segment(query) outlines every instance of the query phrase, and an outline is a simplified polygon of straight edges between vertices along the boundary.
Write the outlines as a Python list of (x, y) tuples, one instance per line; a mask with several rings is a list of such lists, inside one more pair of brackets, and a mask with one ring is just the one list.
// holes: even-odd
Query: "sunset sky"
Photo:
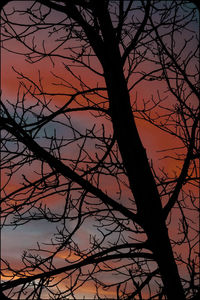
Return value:
[[(25, 83), (33, 89), (33, 84), (28, 80), (21, 79), (19, 75), (22, 71), (25, 76), (38, 84), (41, 79), (43, 89), (51, 95), (46, 95), (46, 100), (39, 96), (40, 101), (47, 101), (48, 105), (43, 111), (44, 115), (49, 115), (51, 111), (61, 108), (70, 98), (70, 94), (80, 89), (80, 83), (67, 71), (63, 62), (67, 64), (67, 59), (56, 58), (52, 61), (47, 57), (38, 62), (31, 64), (24, 56), (1, 49), (1, 79), (2, 99), (5, 104), (7, 100), (12, 104), (16, 103), (17, 95), (20, 81)], [(171, 178), (175, 175), (179, 175), (183, 162), (173, 158), (174, 152), (178, 155), (184, 154), (183, 144), (175, 135), (171, 135), (148, 123), (142, 117), (143, 101), (151, 100), (158, 101), (160, 97), (165, 100), (153, 112), (153, 114), (160, 113), (164, 115), (167, 111), (163, 107), (175, 107), (175, 98), (167, 92), (167, 86), (165, 80), (157, 81), (146, 80), (139, 83), (130, 92), (131, 99), (138, 129), (143, 144), (147, 152), (148, 158), (159, 176), (163, 171)], [(41, 220), (37, 220), (16, 228), (4, 227), (1, 234), (2, 243), (1, 248), (1, 257), (17, 267), (21, 264), (21, 258), (23, 250), (37, 248), (37, 242), (46, 244), (45, 249), (52, 246), (47, 245), (60, 224)], [(79, 133), (85, 134), (87, 128), (92, 130), (94, 123), (96, 132), (100, 131), (103, 123), (106, 136), (112, 136), (112, 128), (110, 120), (89, 115), (88, 112), (76, 112), (69, 114), (74, 127)], [(24, 175), (30, 181), (35, 181), (41, 176), (36, 172), (41, 169), (41, 162), (36, 161), (20, 169), (11, 179), (0, 197), (4, 198), (9, 193), (23, 186)], [(70, 126), (70, 120), (61, 116), (58, 123), (52, 123), (41, 130), (39, 141), (44, 147), (50, 144), (49, 140), (41, 139), (44, 134), (52, 137), (57, 130), (57, 137), (61, 139), (63, 137), (72, 138), (74, 133)], [(62, 192), (66, 183), (65, 179), (59, 177), (60, 185), (57, 194), (50, 195), (46, 192), (42, 201), (43, 205), (45, 204), (56, 212), (61, 212), (65, 203), (65, 196)], [(75, 238), (83, 250), (88, 247), (88, 241), (90, 236), (97, 234), (92, 219), (85, 222)], [(88, 88), (105, 87), (105, 83), (102, 76), (79, 68), (77, 73)], [(99, 182), (100, 188), (115, 199), (119, 199), (119, 191), (115, 179), (110, 175), (104, 175)], [(143, 72), (147, 72), (155, 67), (154, 63), (144, 61), (135, 68), (134, 73), (129, 82), (129, 88), (136, 82)], [(39, 50), (42, 49), (42, 41), (45, 40), (45, 47), (49, 50), (53, 48), (54, 34), (51, 39), (47, 33), (48, 29), (36, 34), (35, 42)], [(82, 96), (77, 97), (78, 103), (71, 103), (71, 108), (82, 105), (87, 105), (87, 101), (93, 101), (99, 103), (104, 101), (105, 91), (101, 91), (102, 98), (90, 94), (87, 100)], [(71, 143), (68, 147), (66, 152), (62, 151), (63, 159), (77, 159), (79, 148), (76, 143)], [(19, 51), (23, 54), (27, 51), (20, 43), (13, 39), (5, 43), (5, 47), (13, 51)], [(121, 201), (128, 204), (132, 196), (127, 186), (125, 175), (121, 175), (121, 180), (124, 180)], [(92, 297), (95, 292), (95, 288), (89, 281), (86, 286), (81, 287), (78, 296)], [(96, 150), (95, 143), (92, 139), (86, 146), (88, 156), (95, 157), (95, 151), (100, 158), (103, 152), (100, 147)], [(26, 1), (11, 1), (5, 8), (6, 13), (11, 12), (13, 7), (21, 9), (30, 3)], [(48, 19), (57, 23), (64, 17), (61, 13), (52, 12)], [(62, 266), (67, 253), (63, 251), (56, 258), (57, 267)], [(26, 106), (36, 104), (36, 99), (27, 93), (26, 98)], [(102, 74), (102, 68), (94, 57), (92, 64), (98, 72)], [(116, 291), (111, 289), (102, 294), (112, 298)], [(2, 186), (8, 179), (8, 173), (2, 171)], [(177, 225), (174, 218), (170, 231), (172, 235)], [(65, 45), (57, 52), (61, 55), (66, 54), (64, 48), (70, 45)], [(25, 89), (22, 84), (19, 91), (19, 97), (23, 96)], [(28, 122), (35, 121), (34, 115), (27, 115)], [(196, 194), (196, 188), (188, 185), (185, 190), (193, 190)], [(191, 97), (191, 103), (197, 107), (196, 99)], [(44, 169), (46, 173), (53, 171), (45, 165)], [(198, 34), (197, 22), (192, 28)], [(68, 122), (68, 129), (60, 122)], [(108, 103), (101, 103), (100, 106), (106, 108)], [(192, 39), (190, 46), (192, 48), (196, 46)], [(112, 280), (109, 273), (101, 276), (108, 276), (108, 280)], [(13, 21), (21, 23), (19, 16)], [(39, 107), (34, 107), (35, 113), (39, 112)], [(21, 16), (23, 22), (27, 22), (25, 16)], [(26, 194), (19, 194), (18, 201), (21, 195), (25, 199)], [(76, 259), (75, 252), (70, 259)], [(74, 224), (70, 223), (69, 227), (73, 228)], [(9, 147), (14, 150), (14, 144)], [(64, 30), (57, 34), (62, 35)], [(75, 48), (78, 42), (73, 43)], [(165, 148), (169, 151), (162, 152)], [(150, 101), (147, 107), (152, 105)], [(86, 169), (86, 163), (82, 167)], [(191, 215), (196, 219), (197, 215)], [(15, 28), (20, 31), (21, 27)], [(57, 93), (63, 95), (52, 95)], [(69, 86), (69, 81), (73, 86)], [(13, 67), (18, 73), (14, 72)]]

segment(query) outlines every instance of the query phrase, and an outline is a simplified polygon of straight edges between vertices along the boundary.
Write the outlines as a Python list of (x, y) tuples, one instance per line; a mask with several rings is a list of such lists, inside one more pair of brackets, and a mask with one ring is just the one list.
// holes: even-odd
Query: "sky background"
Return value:
[[(15, 103), (19, 82), (18, 75), (13, 71), (12, 67), (21, 72), (38, 81), (39, 69), (43, 82), (43, 86), (51, 92), (55, 92), (58, 88), (51, 83), (61, 83), (60, 78), (55, 79), (51, 72), (60, 76), (67, 76), (68, 81), (73, 80), (73, 85), (78, 86), (78, 84), (66, 71), (62, 63), (62, 59), (58, 59), (55, 66), (46, 58), (35, 64), (31, 64), (25, 60), (23, 55), (17, 55), (14, 53), (10, 53), (2, 49), (1, 52), (1, 78), (2, 98), (4, 101), (8, 100), (12, 103)], [(47, 242), (56, 228), (57, 224), (37, 220), (24, 226), (19, 227), (14, 230), (8, 227), (2, 230), (1, 236), (2, 242), (1, 249), (2, 257), (16, 265), (20, 263), (21, 254), (24, 249), (33, 248), (36, 246), (36, 241), (41, 242)], [(152, 161), (156, 171), (160, 168), (164, 167), (169, 176), (175, 173), (179, 174), (182, 163), (169, 157), (163, 160), (163, 155), (160, 151), (166, 149), (178, 147), (181, 144), (175, 136), (171, 136), (163, 132), (141, 119), (136, 119), (136, 121), (143, 144), (147, 151), (148, 157)], [(163, 81), (157, 82), (147, 81), (140, 84), (130, 93), (133, 100), (137, 95), (138, 103), (142, 108), (142, 99), (147, 99), (151, 94), (156, 98), (158, 89), (162, 95), (165, 93), (166, 86)], [(98, 120), (94, 118), (88, 119), (88, 114), (84, 113), (76, 113), (73, 122), (74, 126), (83, 133), (87, 127), (92, 128), (95, 121), (97, 128), (104, 122), (107, 133), (111, 132), (112, 130), (108, 121)], [(87, 244), (87, 240), (90, 234), (94, 234), (94, 229), (91, 223), (87, 222), (83, 227), (77, 237), (77, 241), (81, 244), (83, 249)], [(116, 185), (112, 178), (108, 177), (103, 179), (101, 183), (102, 189), (114, 198), (117, 198)], [(65, 199), (59, 195), (54, 195), (46, 200), (50, 208), (54, 208), (57, 210), (62, 209)], [(91, 86), (95, 86), (98, 80), (99, 85), (103, 84), (102, 80), (83, 70), (79, 70), (83, 80)], [(12, 179), (7, 188), (7, 192), (11, 192), (15, 188), (21, 185), (22, 181), (22, 173)], [(52, 97), (51, 108), (60, 107), (66, 103), (66, 96), (56, 96)], [(90, 298), (94, 293), (94, 289), (89, 282), (87, 287), (83, 287), (80, 291), (80, 299), (83, 295)], [(32, 172), (37, 169), (37, 162), (30, 168), (27, 167), (22, 171), (32, 180), (38, 177)], [(36, 36), (36, 43), (40, 43), (44, 38), (47, 47), (51, 48), (51, 39), (48, 39), (45, 31)], [(8, 49), (24, 51), (24, 48), (20, 46), (18, 42), (14, 40), (7, 43)], [(67, 156), (77, 156), (74, 143), (68, 150)], [(63, 17), (62, 14), (53, 13), (52, 17), (55, 21)], [(59, 86), (59, 92), (69, 92), (70, 89), (65, 86)], [(55, 125), (59, 135), (66, 134), (62, 128)], [(61, 254), (57, 259), (58, 265), (62, 266), (63, 262), (63, 258)], [(124, 200), (130, 196), (128, 190), (124, 189), (123, 192)], [(88, 143), (88, 151), (92, 154), (94, 149), (94, 145)], [(47, 129), (49, 135), (53, 134), (54, 129), (53, 125)], [(8, 12), (16, 2), (12, 2), (5, 8)], [(112, 297), (114, 291), (106, 291), (106, 295)], [(20, 1), (16, 4), (21, 8), (25, 2)], [(3, 173), (3, 184), (7, 176)], [(175, 221), (170, 232), (176, 227)], [(152, 66), (145, 64), (147, 69)], [(30, 98), (26, 100), (31, 103), (32, 99)], [(72, 134), (69, 129), (68, 135)], [(94, 66), (97, 62), (94, 59)], [(169, 98), (169, 102), (174, 100)]]

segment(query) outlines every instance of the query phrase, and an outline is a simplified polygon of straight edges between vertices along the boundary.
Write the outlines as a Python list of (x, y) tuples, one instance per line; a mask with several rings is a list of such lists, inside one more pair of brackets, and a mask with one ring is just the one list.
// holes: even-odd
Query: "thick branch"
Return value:
[[(120, 247), (115, 247), (108, 249), (105, 250), (90, 256), (83, 260), (77, 263), (72, 264), (64, 267), (58, 268), (57, 269), (31, 276), (24, 278), (17, 279), (9, 282), (5, 282), (1, 284), (0, 289), (2, 291), (12, 288), (13, 288), (22, 284), (30, 283), (31, 282), (38, 279), (44, 278), (46, 279), (59, 274), (72, 270), (76, 270), (87, 265), (94, 264), (99, 264), (99, 263), (111, 260), (126, 258), (140, 258), (153, 259), (153, 255), (149, 253), (141, 253), (143, 252), (131, 253), (130, 250), (132, 244), (127, 244), (125, 245), (120, 245)], [(115, 250), (112, 248), (114, 248), (118, 250), (124, 248), (128, 248), (129, 252), (128, 253), (112, 254), (108, 255), (106, 254)], [(132, 245), (137, 246), (137, 243)]]
[(73, 0), (69, 0), (65, 2), (65, 6), (63, 6), (49, 0), (48, 1), (42, 0), (38, 0), (40, 3), (48, 7), (67, 14), (68, 16), (69, 17), (78, 22), (79, 26), (81, 26), (84, 30), (88, 38), (90, 43), (98, 57), (102, 59), (103, 61), (103, 42), (101, 38), (97, 32), (96, 32), (94, 27), (93, 27), (85, 21), (75, 5), (74, 1)]
[(8, 123), (4, 125), (0, 117), (0, 123), (6, 130), (12, 134), (31, 151), (32, 151), (35, 156), (40, 160), (47, 162), (51, 168), (61, 174), (66, 178), (70, 179), (80, 185), (84, 189), (98, 198), (101, 199), (104, 204), (109, 206), (113, 209), (120, 212), (126, 217), (134, 222), (140, 223), (137, 216), (124, 206), (120, 204), (116, 201), (111, 198), (107, 195), (101, 190), (94, 186), (88, 181), (83, 178), (63, 163), (60, 160), (53, 156), (33, 140), (14, 120), (10, 119)]

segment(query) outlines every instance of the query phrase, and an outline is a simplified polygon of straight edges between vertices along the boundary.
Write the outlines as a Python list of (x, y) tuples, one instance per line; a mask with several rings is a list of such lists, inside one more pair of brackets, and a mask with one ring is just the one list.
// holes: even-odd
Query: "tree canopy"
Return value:
[(1, 265), (2, 278), (1, 291), (10, 299), (94, 299), (197, 299), (199, 295), (199, 169), (200, 165), (199, 52), (199, 8), (195, 1), (168, 1), (148, 0), (144, 1), (78, 0), (11, 1), (1, 9), (2, 92), (0, 105), (1, 153), (1, 221), (2, 235), (10, 241), (11, 232), (23, 251), (20, 257), (14, 259), (13, 249), (8, 252), (6, 242), (2, 252)]

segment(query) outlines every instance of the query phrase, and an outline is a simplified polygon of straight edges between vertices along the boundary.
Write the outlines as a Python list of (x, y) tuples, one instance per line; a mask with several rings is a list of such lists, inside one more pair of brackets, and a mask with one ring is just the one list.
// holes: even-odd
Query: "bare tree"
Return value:
[[(2, 279), (1, 288), (10, 299), (77, 299), (80, 295), (80, 290), (89, 283), (94, 287), (93, 299), (107, 299), (110, 291), (112, 299), (197, 299), (199, 292), (199, 255), (198, 251), (199, 233), (198, 221), (199, 213), (198, 189), (199, 185), (199, 60), (198, 15), (197, 7), (188, 1), (121, 1), (69, 0), (63, 1), (39, 0), (22, 3), (12, 2), (3, 8), (1, 16), (2, 38), (2, 51), (9, 51), (17, 56), (22, 55), (32, 68), (47, 62), (52, 67), (50, 83), (43, 75), (43, 69), (33, 77), (13, 65), (19, 84), (15, 102), (2, 93), (0, 124), (2, 140), (1, 145), (1, 172), (4, 177), (1, 198), (1, 210), (2, 228), (17, 228), (38, 222), (50, 223), (54, 230), (48, 242), (35, 242), (35, 248), (23, 251), (21, 267), (14, 265), (6, 257), (2, 257)], [(173, 143), (169, 148), (160, 146), (155, 150), (146, 142), (141, 129), (147, 125), (162, 139), (168, 139)], [(88, 228), (87, 235), (82, 229)], [(16, 47), (11, 47), (14, 40)]]

